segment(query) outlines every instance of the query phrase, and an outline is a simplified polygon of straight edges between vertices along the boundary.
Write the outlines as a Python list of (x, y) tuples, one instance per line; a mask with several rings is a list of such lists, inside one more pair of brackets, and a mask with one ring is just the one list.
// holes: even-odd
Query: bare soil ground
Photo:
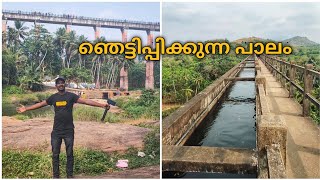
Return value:
[[(82, 147), (100, 150), (107, 152), (119, 151), (121, 152), (126, 150), (130, 147), (143, 148), (143, 140), (145, 136), (149, 131), (149, 129), (125, 124), (113, 124), (107, 123), (107, 124), (96, 122), (75, 122), (75, 147)], [(18, 149), (43, 150), (50, 151), (50, 137), (53, 125), (53, 121), (49, 119), (38, 118), (25, 121), (21, 121), (14, 118), (13, 117), (3, 116), (2, 121), (2, 126), (3, 148)]]

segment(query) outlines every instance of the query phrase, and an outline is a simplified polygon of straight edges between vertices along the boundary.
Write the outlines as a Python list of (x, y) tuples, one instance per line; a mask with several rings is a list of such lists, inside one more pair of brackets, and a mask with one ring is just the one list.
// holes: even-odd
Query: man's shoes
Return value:
[(69, 176), (68, 174), (67, 179), (73, 179), (75, 177), (72, 175)]
[(59, 179), (61, 177), (57, 176), (53, 176), (53, 179)]

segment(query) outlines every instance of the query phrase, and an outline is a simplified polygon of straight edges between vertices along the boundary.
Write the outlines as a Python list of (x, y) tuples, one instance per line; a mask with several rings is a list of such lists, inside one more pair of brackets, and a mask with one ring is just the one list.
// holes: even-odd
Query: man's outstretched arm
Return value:
[(84, 104), (92, 106), (101, 107), (103, 108), (109, 106), (109, 104), (107, 103), (100, 103), (87, 99), (85, 99), (79, 98), (77, 102), (78, 103)]
[(40, 102), (30, 106), (26, 106), (28, 107), (22, 105), (22, 106), (17, 108), (17, 112), (20, 113), (22, 113), (26, 111), (31, 110), (37, 109), (42, 107), (48, 105), (46, 101), (41, 101), (43, 102)]

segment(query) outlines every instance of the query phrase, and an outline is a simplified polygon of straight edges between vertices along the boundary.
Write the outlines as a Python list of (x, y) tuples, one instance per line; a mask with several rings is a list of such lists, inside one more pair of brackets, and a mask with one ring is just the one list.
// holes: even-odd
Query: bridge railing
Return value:
[(289, 97), (294, 97), (296, 89), (302, 96), (303, 116), (310, 116), (310, 103), (312, 103), (316, 108), (319, 112), (320, 106), (320, 92), (316, 97), (312, 95), (312, 91), (316, 88), (315, 87), (319, 88), (320, 84), (320, 72), (313, 70), (313, 66), (311, 64), (307, 64), (303, 67), (295, 64), (292, 62), (287, 62), (281, 59), (264, 55), (261, 55), (261, 59), (266, 66), (272, 73), (280, 82), (282, 86), (286, 88), (289, 92)]
[(75, 19), (87, 20), (102, 21), (114, 22), (127, 23), (139, 24), (150, 25), (160, 25), (160, 23), (158, 22), (148, 22), (138, 21), (122, 20), (114, 19), (98, 18), (86, 17), (82, 16), (78, 16), (67, 14), (56, 14), (50, 13), (34, 12), (15, 11), (11, 10), (3, 10), (2, 13), (24, 15), (30, 16), (31, 15), (35, 16), (54, 17), (62, 18)]

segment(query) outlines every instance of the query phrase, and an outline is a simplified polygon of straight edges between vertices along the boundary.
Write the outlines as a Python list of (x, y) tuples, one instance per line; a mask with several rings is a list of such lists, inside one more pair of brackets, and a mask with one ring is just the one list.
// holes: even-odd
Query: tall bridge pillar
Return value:
[(70, 33), (71, 31), (71, 24), (65, 24), (66, 32), (66, 33)]
[(120, 90), (125, 91), (129, 90), (128, 89), (128, 71), (127, 67), (123, 65), (121, 69), (120, 70)]
[[(154, 65), (153, 61), (147, 61), (146, 64), (146, 74), (145, 89), (154, 89), (154, 72), (153, 74)], [(147, 34), (148, 36), (147, 41), (147, 45), (151, 47), (153, 47), (153, 34), (151, 34), (150, 30), (147, 30)]]
[[(95, 39), (98, 39), (100, 36), (100, 25), (96, 25), (92, 28), (94, 28), (95, 34)], [(100, 89), (100, 85), (99, 74), (98, 77), (96, 80), (95, 87), (96, 89)]]
[(6, 32), (7, 28), (7, 20), (2, 20), (2, 32)]
[(95, 39), (99, 38), (100, 36), (100, 27), (101, 26), (98, 25), (94, 26), (95, 35)]
[(37, 21), (34, 21), (34, 25), (35, 33), (36, 37), (39, 37), (40, 33), (40, 32)]
[(127, 29), (125, 28), (121, 28), (122, 40), (123, 43), (126, 43), (127, 41)]
[[(123, 65), (120, 71), (120, 89), (126, 91), (128, 90), (128, 71), (127, 67), (126, 67)], [(121, 28), (122, 38), (122, 42), (125, 43), (127, 42), (127, 29), (123, 28)]]
[(2, 20), (2, 35), (3, 33), (2, 40), (2, 46), (5, 47), (6, 47), (6, 43), (7, 37), (6, 39), (7, 25), (7, 20)]

